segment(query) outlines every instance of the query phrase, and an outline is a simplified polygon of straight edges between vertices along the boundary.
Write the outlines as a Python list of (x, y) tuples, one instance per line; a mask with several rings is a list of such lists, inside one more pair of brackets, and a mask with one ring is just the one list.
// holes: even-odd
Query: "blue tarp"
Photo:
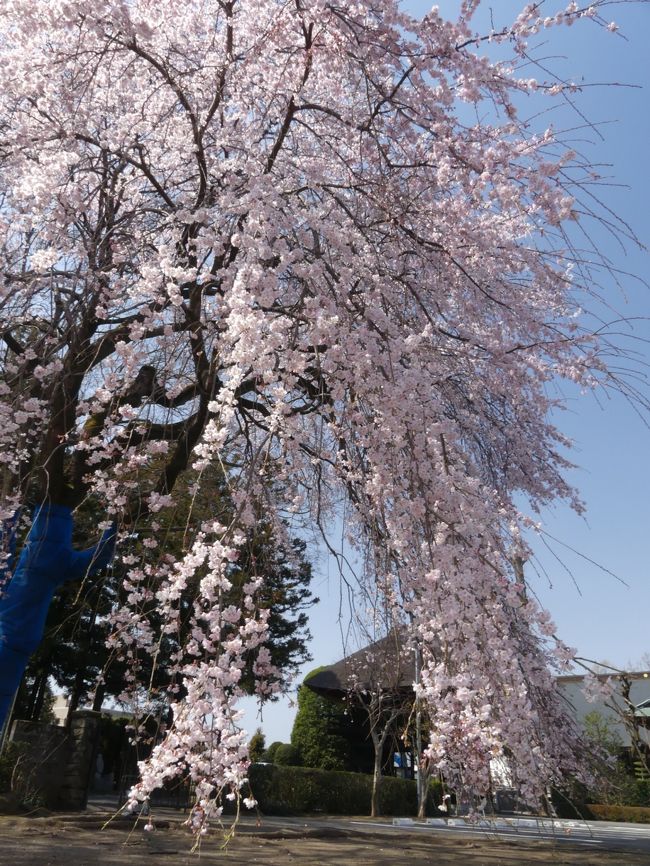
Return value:
[[(45, 504), (35, 510), (32, 524), (10, 580), (0, 591), (0, 726), (1, 730), (29, 659), (41, 642), (51, 600), (57, 588), (67, 581), (80, 579), (86, 575), (92, 575), (109, 565), (113, 557), (116, 531), (112, 528), (104, 532), (98, 544), (86, 550), (78, 551), (72, 547), (73, 519), (71, 509), (63, 505)], [(15, 554), (15, 521), (2, 530), (9, 537), (7, 545), (11, 558), (6, 568), (12, 569), (11, 559)]]

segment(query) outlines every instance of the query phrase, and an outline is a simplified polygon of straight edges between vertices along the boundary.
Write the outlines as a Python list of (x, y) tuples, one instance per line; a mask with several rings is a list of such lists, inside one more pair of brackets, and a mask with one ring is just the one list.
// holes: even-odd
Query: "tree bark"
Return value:
[(379, 806), (379, 796), (381, 773), (381, 768), (383, 745), (383, 740), (379, 742), (378, 738), (373, 735), (373, 743), (375, 752), (374, 756), (373, 779), (371, 799), (371, 817), (378, 817), (380, 813)]
[(93, 701), (92, 710), (97, 712), (101, 711), (102, 706), (105, 695), (106, 688), (104, 683), (100, 683), (97, 687), (95, 693)]
[(73, 687), (70, 694), (70, 700), (66, 722), (67, 726), (70, 723), (72, 715), (78, 707), (84, 690), (85, 684), (84, 680), (85, 670), (81, 670), (77, 671)]
[(423, 819), (426, 817), (426, 808), (427, 802), (428, 784), (430, 776), (429, 772), (425, 770), (423, 764), (424, 763), (420, 758), (418, 768), (417, 786), (418, 798), (418, 818)]
[(39, 721), (43, 710), (44, 701), (47, 691), (48, 670), (42, 670), (36, 680), (37, 687), (35, 701), (32, 709), (31, 718), (34, 721)]

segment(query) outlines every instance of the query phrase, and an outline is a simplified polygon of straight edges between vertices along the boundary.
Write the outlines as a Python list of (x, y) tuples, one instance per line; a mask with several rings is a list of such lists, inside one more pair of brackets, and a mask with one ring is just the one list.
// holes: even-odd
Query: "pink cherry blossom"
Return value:
[[(457, 22), (446, 21), (436, 6), (418, 22), (389, 0), (347, 3), (213, 0), (5, 0), (0, 25), (0, 251), (3, 279), (0, 289), (0, 459), (3, 471), (2, 515), (10, 518), (36, 490), (54, 501), (91, 495), (119, 522), (126, 602), (112, 612), (111, 647), (130, 663), (123, 696), (140, 720), (161, 710), (142, 675), (144, 656), (155, 660), (164, 636), (179, 635), (168, 696), (172, 718), (131, 796), (138, 803), (171, 777), (187, 776), (197, 792), (191, 825), (200, 833), (220, 814), (222, 799), (246, 791), (247, 749), (238, 709), (246, 660), (252, 658), (262, 698), (285, 686), (265, 647), (268, 613), (258, 605), (264, 570), (252, 575), (240, 603), (227, 597), (233, 568), (249, 531), (263, 517), (281, 538), (287, 519), (298, 529), (330, 531), (345, 509), (347, 530), (366, 566), (361, 579), (381, 589), (396, 621), (410, 621), (411, 640), (421, 647), (424, 667), (416, 687), (430, 719), (429, 761), (452, 782), (487, 791), (490, 760), (507, 750), (515, 779), (531, 802), (566, 773), (580, 774), (580, 742), (553, 681), (572, 656), (512, 565), (529, 554), (522, 536), (539, 509), (559, 499), (583, 507), (565, 477), (567, 440), (548, 418), (558, 403), (547, 385), (557, 376), (589, 389), (625, 388), (605, 362), (616, 347), (589, 329), (581, 315), (603, 264), (581, 254), (572, 233), (591, 174), (584, 157), (567, 151), (560, 133), (518, 120), (525, 99), (545, 107), (577, 85), (517, 71), (535, 33), (574, 24), (576, 33), (603, 26), (605, 3), (557, 5), (542, 17), (533, 2), (505, 30), (482, 35), (472, 24), (479, 2), (465, 2)], [(190, 501), (210, 467), (220, 467), (235, 516), (198, 521), (185, 504), (184, 550), (172, 556), (153, 523), (180, 505), (174, 489), (191, 470)], [(491, 60), (490, 44), (512, 57)]]

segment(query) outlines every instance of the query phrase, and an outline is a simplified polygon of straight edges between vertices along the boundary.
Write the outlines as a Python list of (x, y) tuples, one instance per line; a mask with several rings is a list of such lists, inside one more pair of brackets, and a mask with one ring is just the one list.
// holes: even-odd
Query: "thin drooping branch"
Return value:
[[(533, 800), (568, 773), (581, 775), (579, 737), (556, 693), (553, 677), (572, 657), (512, 564), (527, 558), (525, 501), (534, 512), (559, 499), (583, 507), (566, 477), (566, 439), (552, 422), (548, 380), (557, 377), (591, 390), (638, 387), (619, 368), (626, 352), (613, 333), (588, 327), (577, 306), (598, 305), (601, 276), (616, 273), (605, 252), (599, 260), (587, 212), (616, 232), (616, 220), (594, 200), (588, 159), (567, 151), (560, 132), (541, 126), (547, 110), (569, 87), (535, 66), (538, 79), (519, 77), (519, 59), (535, 57), (530, 42), (538, 31), (580, 22), (600, 39), (606, 2), (582, 10), (572, 3), (547, 20), (533, 3), (509, 26), (472, 34), (474, 3), (451, 23), (434, 8), (420, 22), (408, 18), (393, 0), (342, 5), (211, 0), (162, 5), (154, 23), (149, 3), (92, 4), (81, 14), (74, 4), (16, 0), (0, 20), (0, 366), (1, 516), (9, 525), (33, 503), (96, 509), (120, 527), (121, 598), (111, 607), (111, 652), (124, 663), (126, 694), (138, 711), (164, 700), (172, 709), (172, 730), (156, 747), (132, 796), (141, 800), (170, 777), (190, 774), (207, 818), (218, 815), (220, 797), (239, 793), (247, 762), (235, 709), (246, 675), (264, 697), (282, 685), (264, 645), (269, 623), (264, 562), (250, 561), (234, 604), (232, 579), (261, 518), (281, 538), (287, 522), (323, 529), (345, 509), (347, 533), (360, 561), (358, 593), (409, 626), (409, 644), (421, 652), (416, 695), (429, 724), (426, 765), (476, 791), (488, 790), (490, 759), (508, 753), (524, 797)], [(372, 735), (381, 747), (398, 711), (377, 687)], [(153, 694), (151, 671), (164, 651), (170, 653), (170, 681), (163, 697)], [(518, 120), (517, 109), (526, 99), (539, 108), (539, 126)], [(513, 55), (512, 68), (484, 53), (494, 43)], [(220, 503), (208, 489), (218, 477)]]

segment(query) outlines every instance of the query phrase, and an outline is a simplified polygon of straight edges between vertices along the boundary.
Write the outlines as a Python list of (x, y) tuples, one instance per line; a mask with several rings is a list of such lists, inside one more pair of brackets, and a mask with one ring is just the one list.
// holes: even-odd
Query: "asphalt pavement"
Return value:
[[(453, 833), (504, 839), (537, 839), (559, 843), (566, 842), (599, 848), (603, 850), (626, 850), (650, 853), (650, 825), (601, 821), (584, 821), (564, 819), (505, 817), (495, 816), (479, 820), (475, 823), (459, 818), (431, 819), (421, 822), (410, 819), (398, 818), (383, 824), (391, 829), (419, 833)], [(355, 825), (362, 829), (366, 822), (354, 821)], [(377, 830), (377, 825), (373, 822), (372, 826)]]
[[(595, 822), (540, 818), (506, 818), (497, 816), (472, 822), (459, 818), (418, 820), (401, 818), (389, 819), (349, 818), (330, 817), (326, 818), (303, 817), (296, 818), (265, 816), (261, 820), (261, 826), (265, 829), (284, 829), (295, 832), (301, 830), (331, 832), (335, 830), (381, 833), (397, 836), (406, 834), (429, 835), (444, 834), (460, 837), (478, 837), (506, 841), (543, 841), (561, 845), (566, 843), (604, 851), (625, 851), (648, 854), (648, 862), (650, 866), (650, 825), (643, 825), (601, 821)], [(247, 825), (250, 818), (244, 815), (243, 826)]]
[[(616, 822), (524, 817), (487, 816), (474, 822), (460, 817), (418, 819), (406, 818), (379, 818), (324, 816), (285, 817), (260, 815), (244, 812), (240, 818), (239, 832), (286, 831), (293, 833), (327, 834), (335, 831), (384, 833), (399, 836), (406, 834), (428, 835), (447, 834), (462, 837), (478, 837), (512, 841), (520, 840), (553, 842), (557, 844), (569, 843), (603, 851), (626, 851), (648, 854), (648, 862), (650, 866), (650, 825)], [(95, 796), (89, 800), (87, 818), (114, 813), (112, 798)], [(165, 819), (173, 823), (185, 821), (188, 813), (175, 809), (154, 807), (151, 812), (154, 820)]]

